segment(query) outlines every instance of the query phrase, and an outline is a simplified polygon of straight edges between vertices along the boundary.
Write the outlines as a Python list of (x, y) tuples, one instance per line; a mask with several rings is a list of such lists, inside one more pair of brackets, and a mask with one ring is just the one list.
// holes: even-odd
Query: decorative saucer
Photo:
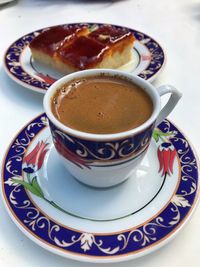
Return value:
[(14, 222), (22, 231), (26, 235), (39, 245), (48, 250), (59, 255), (81, 261), (94, 262), (114, 262), (127, 260), (142, 256), (159, 248), (171, 240), (182, 227), (191, 215), (197, 202), (199, 189), (199, 169), (196, 156), (188, 141), (180, 131), (168, 120), (163, 121), (154, 131), (152, 141), (146, 156), (140, 165), (128, 180), (117, 186), (105, 189), (95, 189), (82, 184), (70, 175), (60, 162), (52, 142), (46, 115), (42, 114), (25, 126), (13, 140), (5, 156), (2, 172), (2, 187), (3, 197), (7, 210)]
[[(8, 74), (13, 80), (29, 89), (33, 90), (38, 92), (45, 93), (49, 86), (58, 79), (62, 77), (61, 74), (38, 63), (33, 61), (29, 47), (29, 44), (35, 36), (46, 29), (46, 28), (29, 33), (23, 36), (10, 45), (5, 54), (4, 59), (4, 63), (5, 69)], [(127, 70), (147, 80), (152, 81), (160, 72), (164, 65), (166, 57), (165, 58), (164, 52), (160, 45), (153, 39), (147, 35), (143, 33), (133, 29), (129, 29), (134, 35), (137, 40), (136, 40), (134, 44), (133, 55), (133, 60), (119, 69), (123, 70)], [(76, 25), (80, 26), (84, 24), (90, 27), (94, 27), (96, 25), (103, 25), (98, 23), (76, 23)]]

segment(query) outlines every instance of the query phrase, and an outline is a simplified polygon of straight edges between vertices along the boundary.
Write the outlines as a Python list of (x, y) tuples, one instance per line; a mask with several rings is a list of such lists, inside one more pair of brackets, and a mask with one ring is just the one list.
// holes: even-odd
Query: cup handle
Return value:
[(174, 108), (181, 97), (182, 95), (176, 88), (170, 85), (165, 85), (158, 87), (157, 90), (160, 96), (162, 96), (168, 93), (171, 93), (171, 95), (168, 101), (165, 106), (164, 106), (160, 112), (160, 113), (156, 121), (156, 126), (162, 122), (171, 112)]

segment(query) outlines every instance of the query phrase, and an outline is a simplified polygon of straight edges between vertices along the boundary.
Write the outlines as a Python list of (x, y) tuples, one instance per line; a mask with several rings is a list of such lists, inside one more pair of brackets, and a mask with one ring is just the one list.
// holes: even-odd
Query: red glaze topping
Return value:
[(58, 49), (66, 37), (72, 36), (70, 38), (78, 31), (81, 29), (80, 27), (76, 25), (71, 25), (73, 26), (56, 26), (46, 30), (33, 39), (30, 45), (31, 48), (35, 48), (43, 51), (51, 55)]
[(97, 62), (100, 61), (104, 51), (108, 49), (108, 46), (100, 42), (97, 42), (95, 39), (89, 38), (85, 36), (80, 36), (75, 39), (69, 46), (62, 48), (58, 51), (58, 54), (61, 60), (65, 61), (75, 67), (79, 69), (83, 69), (91, 67)]
[(111, 25), (101, 25), (97, 30), (93, 31), (89, 34), (89, 37), (93, 38), (100, 42), (108, 45), (114, 43), (118, 42), (123, 39), (131, 36), (133, 39), (133, 36), (131, 32), (127, 29), (123, 28), (119, 28)]
[(110, 51), (111, 55), (114, 50), (122, 51), (127, 43), (133, 42), (134, 38), (131, 32), (124, 28), (112, 26), (113, 25), (103, 25), (94, 30), (86, 36), (87, 32), (86, 26), (81, 27), (77, 25), (73, 25), (69, 26), (59, 26), (53, 27), (43, 32), (39, 35), (33, 39), (33, 40), (30, 44), (30, 48), (34, 48), (40, 50), (49, 55), (57, 57), (62, 61), (68, 64), (77, 69), (84, 69), (91, 68), (101, 61), (106, 52), (106, 51)]

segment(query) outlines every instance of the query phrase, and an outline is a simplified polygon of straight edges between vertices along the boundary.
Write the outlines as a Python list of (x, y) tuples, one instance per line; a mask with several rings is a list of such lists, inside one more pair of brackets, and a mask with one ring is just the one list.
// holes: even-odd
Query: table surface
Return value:
[[(165, 69), (153, 83), (156, 86), (169, 83), (178, 88), (184, 94), (177, 107), (169, 117), (186, 135), (198, 153), (200, 146), (200, 140), (199, 135), (200, 125), (199, 121), (200, 109), (199, 101), (200, 97), (200, 77), (199, 73), (200, 67), (200, 36), (199, 32), (200, 26), (200, 0), (183, 0), (179, 1), (169, 0), (158, 1), (154, 0), (124, 0), (120, 1), (108, 0), (89, 0), (85, 1), (71, 0), (19, 0), (0, 6), (0, 59), (0, 119), (1, 123), (0, 156), (1, 161), (10, 142), (17, 132), (29, 121), (43, 111), (42, 102), (44, 95), (27, 90), (7, 77), (2, 65), (2, 58), (5, 50), (14, 40), (31, 31), (51, 25), (75, 22), (100, 22), (118, 24), (139, 30), (155, 38), (165, 50), (167, 55), (167, 63)], [(22, 234), (11, 220), (6, 211), (0, 199), (0, 266), (39, 266), (77, 266), (94, 266), (94, 264), (82, 263), (60, 257), (42, 249)], [(195, 267), (200, 266), (200, 206), (196, 210), (189, 222), (176, 237), (173, 241), (154, 253), (132, 261), (111, 264), (108, 266), (141, 267), (174, 266), (178, 267), (191, 266)]]

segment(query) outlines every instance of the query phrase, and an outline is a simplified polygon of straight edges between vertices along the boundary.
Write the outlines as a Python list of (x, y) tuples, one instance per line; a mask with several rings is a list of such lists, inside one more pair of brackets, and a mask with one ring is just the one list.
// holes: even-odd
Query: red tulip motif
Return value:
[(83, 166), (89, 169), (92, 168), (88, 165), (92, 162), (86, 161), (82, 158), (71, 151), (65, 146), (64, 145), (61, 140), (60, 141), (57, 137), (55, 140), (54, 138), (54, 143), (56, 148), (63, 157), (64, 157), (75, 164), (76, 165), (81, 168), (83, 168)]
[[(23, 169), (24, 171), (28, 173), (32, 173), (41, 168), (46, 154), (48, 150), (47, 145), (48, 147), (48, 143), (46, 143), (42, 141), (41, 141), (39, 142), (38, 142), (34, 149), (28, 154), (24, 157), (24, 163), (28, 164), (27, 165), (27, 167)], [(31, 164), (33, 167), (32, 169), (30, 166)]]
[(56, 80), (57, 79), (53, 78), (47, 74), (48, 75), (45, 75), (41, 73), (38, 73), (37, 71), (37, 75), (41, 78), (47, 83), (49, 84), (53, 84)]
[(162, 176), (170, 175), (173, 174), (173, 167), (174, 161), (176, 154), (175, 148), (174, 148), (172, 144), (168, 142), (163, 142), (158, 148), (157, 152), (159, 163), (159, 172), (163, 171), (162, 172)]

